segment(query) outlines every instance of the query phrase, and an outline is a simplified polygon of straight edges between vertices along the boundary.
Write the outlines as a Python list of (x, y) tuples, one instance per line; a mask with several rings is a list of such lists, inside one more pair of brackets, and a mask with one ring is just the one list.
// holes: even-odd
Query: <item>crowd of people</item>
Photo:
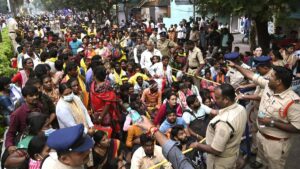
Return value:
[[(291, 144), (291, 134), (300, 132), (300, 111), (299, 96), (292, 89), (292, 81), (300, 75), (299, 56), (293, 42), (270, 50), (257, 46), (253, 52), (240, 53), (239, 48), (232, 46), (234, 39), (227, 27), (220, 27), (215, 17), (208, 21), (204, 18), (184, 20), (167, 28), (162, 21), (144, 20), (133, 20), (127, 23), (123, 21), (118, 25), (107, 20), (104, 24), (97, 24), (95, 20), (86, 16), (56, 14), (51, 19), (45, 15), (34, 17), (17, 17), (7, 19), (6, 25), (15, 50), (15, 57), (10, 65), (18, 71), (11, 77), (0, 77), (0, 98), (1, 114), (8, 128), (4, 142), (5, 150), (2, 156), (1, 165), (6, 168), (53, 169), (73, 168), (148, 169), (168, 159), (158, 167), (163, 168), (210, 168), (243, 168), (238, 163), (241, 153), (240, 146), (245, 130), (249, 130), (252, 137), (250, 153), (256, 154), (256, 159), (250, 166), (254, 168), (265, 167), (273, 169), (280, 169), (284, 167)], [(182, 151), (194, 148), (183, 156)]]

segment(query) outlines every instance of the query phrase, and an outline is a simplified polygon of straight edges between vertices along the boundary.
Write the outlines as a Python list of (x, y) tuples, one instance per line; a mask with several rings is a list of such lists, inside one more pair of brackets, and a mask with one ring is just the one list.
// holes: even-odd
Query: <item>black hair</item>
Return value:
[(57, 50), (51, 49), (49, 52), (49, 57), (52, 58), (56, 58), (57, 56), (57, 52), (58, 54)]
[(22, 89), (22, 93), (23, 97), (29, 96), (38, 95), (39, 93), (37, 88), (33, 86), (28, 85), (26, 86)]
[(177, 125), (171, 128), (170, 136), (172, 140), (176, 140), (174, 138), (178, 136), (176, 135), (180, 132), (178, 131), (184, 130), (184, 126), (182, 125)]
[(275, 75), (278, 80), (279, 78), (286, 89), (287, 89), (291, 86), (293, 78), (293, 75), (291, 70), (287, 68), (280, 66), (273, 66), (273, 70), (275, 71)]
[(195, 43), (193, 41), (189, 40), (188, 41), (187, 40), (185, 44), (189, 46), (195, 46)]
[(78, 79), (73, 77), (71, 77), (67, 82), (70, 87), (71, 85), (71, 83), (75, 81), (79, 82), (78, 81)]
[(23, 58), (22, 64), (23, 68), (24, 68), (28, 60), (32, 60), (32, 58), (25, 58), (24, 60)]
[(62, 95), (65, 90), (69, 88), (70, 90), (71, 88), (71, 86), (67, 83), (63, 83), (59, 85), (59, 93)]
[(190, 107), (193, 103), (194, 105), (195, 100), (196, 102), (197, 96), (195, 95), (191, 95), (187, 97), (186, 99), (187, 105)]
[(145, 134), (140, 135), (140, 142), (142, 146), (149, 142), (155, 143), (154, 142), (154, 138), (149, 135), (144, 133)]
[(42, 84), (45, 83), (43, 82), (45, 78), (50, 78), (52, 80), (50, 75), (46, 74), (42, 76), (40, 80)]
[(34, 70), (34, 73), (37, 78), (41, 78), (43, 75), (47, 74), (48, 70), (47, 66), (45, 65), (47, 64), (40, 64), (36, 66)]
[(166, 59), (170, 60), (168, 59), (170, 59), (169, 56), (166, 56), (164, 55), (161, 60), (162, 61)]
[(27, 151), (29, 156), (31, 159), (35, 159), (35, 154), (37, 154), (41, 153), (46, 145), (47, 139), (48, 138), (44, 135), (37, 135), (39, 136), (34, 136), (29, 143)]
[(41, 80), (37, 78), (29, 78), (26, 83), (25, 86), (34, 86), (36, 84), (42, 84)]
[(166, 93), (166, 98), (168, 101), (171, 97), (172, 96), (176, 96), (177, 97), (176, 93), (175, 93), (171, 91), (170, 91)]
[(281, 60), (283, 60), (283, 58), (281, 54), (278, 50), (272, 50), (272, 52), (276, 59)]
[(97, 80), (101, 81), (101, 82), (105, 81), (106, 77), (107, 73), (106, 75), (106, 69), (102, 66), (98, 66), (100, 67), (97, 67), (94, 73), (95, 76)]
[(77, 69), (78, 65), (74, 62), (68, 62), (66, 65), (65, 70), (65, 74), (66, 74), (70, 71), (74, 69)]
[(99, 130), (95, 132), (93, 136), (93, 139), (96, 144), (100, 142), (105, 135), (108, 135), (103, 131)]
[(3, 91), (4, 90), (4, 86), (9, 85), (11, 83), (11, 79), (7, 77), (0, 77), (0, 91)]
[(40, 58), (42, 62), (43, 62), (47, 61), (45, 60), (49, 58), (49, 53), (45, 51), (44, 51), (40, 54)]
[(224, 83), (217, 87), (218, 88), (221, 90), (221, 93), (223, 97), (227, 97), (231, 100), (230, 101), (234, 102), (235, 100), (235, 91), (232, 85)]
[(42, 129), (46, 122), (48, 118), (48, 116), (44, 114), (40, 113), (35, 114), (37, 115), (28, 116), (26, 119), (27, 127), (28, 127), (27, 129), (28, 135), (32, 135), (34, 136), (39, 134), (39, 133)]
[(62, 71), (63, 69), (64, 62), (61, 60), (56, 60), (54, 63), (55, 69), (58, 71)]

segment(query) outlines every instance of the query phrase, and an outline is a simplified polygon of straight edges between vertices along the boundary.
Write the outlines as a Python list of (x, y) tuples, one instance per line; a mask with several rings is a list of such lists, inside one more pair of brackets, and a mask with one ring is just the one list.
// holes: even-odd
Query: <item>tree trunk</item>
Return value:
[(2, 30), (0, 30), (0, 42), (2, 42)]
[(258, 45), (261, 46), (264, 51), (265, 51), (265, 50), (270, 48), (270, 37), (268, 33), (268, 22), (266, 21), (262, 21), (258, 18), (255, 18), (257, 34), (258, 41)]
[(250, 38), (249, 36), (250, 47), (250, 51), (253, 51), (255, 49), (256, 45), (256, 34), (257, 36), (256, 31), (256, 24), (255, 22), (251, 22), (250, 35), (249, 34)]

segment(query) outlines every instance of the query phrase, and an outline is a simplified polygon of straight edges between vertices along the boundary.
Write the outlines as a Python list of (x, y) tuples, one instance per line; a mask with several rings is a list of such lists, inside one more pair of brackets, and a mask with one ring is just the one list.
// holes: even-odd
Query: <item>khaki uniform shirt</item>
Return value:
[[(243, 75), (237, 70), (234, 68), (230, 67), (226, 75), (226, 76), (230, 78), (230, 84), (235, 88), (237, 88), (241, 83), (245, 81), (245, 79)], [(250, 69), (251, 68), (247, 65), (243, 63), (241, 66), (242, 67), (246, 69)]]
[[(282, 117), (283, 111), (289, 102), (293, 100), (299, 99), (299, 96), (290, 88), (286, 90), (281, 93), (276, 93), (276, 94), (270, 89), (268, 85), (269, 81), (263, 77), (258, 75), (254, 75), (253, 79), (253, 83), (254, 82), (261, 86), (265, 88), (262, 95), (261, 101), (259, 107), (259, 112), (261, 112), (265, 113), (267, 117), (270, 117), (276, 120), (279, 120), (285, 123), (290, 123), (295, 127), (300, 130), (300, 114), (299, 112), (300, 108), (300, 104), (296, 103), (291, 106), (288, 110), (287, 116), (286, 117)], [(288, 138), (290, 137), (290, 133), (284, 131), (274, 127), (270, 127), (259, 125), (258, 120), (257, 123), (260, 132), (261, 132), (268, 135), (279, 138)]]
[(191, 69), (197, 68), (201, 65), (199, 64), (205, 64), (201, 50), (197, 47), (193, 47), (195, 48), (191, 51), (189, 51), (188, 56), (188, 63), (189, 68), (193, 68)]
[[(238, 153), (241, 141), (241, 138), (244, 132), (246, 125), (247, 120), (247, 116), (246, 111), (244, 107), (236, 103), (234, 103), (234, 104), (223, 109), (219, 110), (219, 114), (212, 119), (209, 124), (207, 129), (206, 136), (206, 140), (207, 144), (211, 146), (214, 149), (221, 152), (220, 157), (230, 157), (237, 154)], [(225, 121), (229, 122), (234, 129), (234, 132), (232, 129)], [(221, 120), (217, 123), (215, 123), (219, 120)], [(216, 124), (214, 128), (213, 124)]]
[(157, 44), (157, 49), (160, 50), (160, 51), (163, 57), (164, 56), (168, 56), (170, 55), (169, 51), (171, 47), (172, 48), (176, 47), (176, 43), (167, 39), (166, 39), (163, 43), (160, 39)]

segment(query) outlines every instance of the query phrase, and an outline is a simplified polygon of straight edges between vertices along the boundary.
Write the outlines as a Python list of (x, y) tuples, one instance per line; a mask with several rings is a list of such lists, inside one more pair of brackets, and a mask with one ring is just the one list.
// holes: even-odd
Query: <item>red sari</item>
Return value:
[[(120, 118), (120, 114), (117, 108), (117, 97), (115, 93), (108, 82), (104, 82), (103, 84), (98, 85), (97, 86), (95, 80), (91, 85), (90, 93), (91, 101), (91, 106), (93, 110), (95, 118), (97, 119), (101, 114), (102, 118), (101, 125), (104, 126), (109, 126), (114, 130), (112, 131), (117, 133), (120, 132), (120, 126), (119, 122)], [(104, 107), (108, 105), (109, 106), (108, 113), (103, 117), (102, 112), (103, 114)]]

